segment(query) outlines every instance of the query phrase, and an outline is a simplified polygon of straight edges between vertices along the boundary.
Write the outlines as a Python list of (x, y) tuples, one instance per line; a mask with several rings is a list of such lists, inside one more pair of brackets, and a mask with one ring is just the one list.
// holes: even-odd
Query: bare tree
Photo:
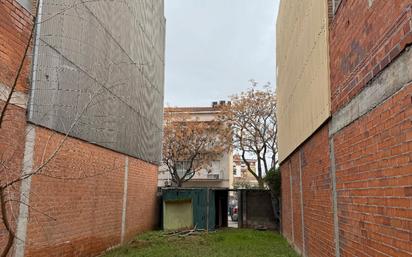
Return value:
[(212, 161), (218, 159), (228, 148), (230, 138), (227, 127), (219, 121), (202, 121), (190, 119), (185, 114), (169, 112), (165, 114), (165, 119), (163, 143), (163, 162), (171, 176), (173, 181), (176, 186), (181, 187), (184, 182), (188, 181), (194, 177), (196, 173), (203, 169), (209, 168)]
[[(269, 84), (260, 89), (257, 88), (257, 82), (251, 79), (252, 87), (248, 90), (232, 97), (231, 105), (222, 106), (222, 113), (220, 117), (221, 121), (228, 124), (232, 130), (234, 147), (239, 153), (249, 172), (255, 177), (259, 184), (259, 187), (264, 188), (264, 176), (271, 168), (276, 166), (278, 162), (277, 155), (278, 151), (277, 144), (277, 129), (276, 106), (276, 94), (269, 88)], [(252, 169), (251, 164), (248, 159), (251, 157), (257, 160), (256, 164), (257, 170)]]

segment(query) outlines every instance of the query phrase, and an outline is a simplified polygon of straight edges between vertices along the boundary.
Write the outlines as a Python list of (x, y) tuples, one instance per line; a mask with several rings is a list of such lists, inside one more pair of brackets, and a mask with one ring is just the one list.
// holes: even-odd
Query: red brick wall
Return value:
[[(282, 229), (285, 236), (291, 240), (293, 215), (294, 246), (301, 250), (301, 242), (304, 238), (304, 249), (308, 257), (335, 256), (335, 232), (332, 178), (332, 162), (335, 158), (337, 205), (337, 226), (340, 256), (412, 256), (412, 83), (391, 96), (369, 112), (356, 119), (333, 136), (329, 135), (328, 128), (332, 121), (327, 122), (281, 164), (282, 182)], [(383, 0), (374, 0), (370, 8), (367, 0), (344, 0), (330, 26), (330, 55), (332, 116), (356, 96), (398, 57), (408, 51), (406, 47), (412, 43), (412, 13), (410, 0), (389, 1)], [(299, 226), (301, 219), (299, 207), (300, 201), (295, 192), (299, 187), (297, 174), (299, 167), (296, 163), (300, 154), (302, 159), (302, 172), (304, 228), (302, 240)], [(293, 181), (292, 202), (290, 193), (289, 168), (291, 162)], [(333, 155), (329, 143), (332, 138), (334, 142)]]
[(306, 250), (307, 256), (334, 256), (335, 250), (333, 228), (332, 190), (330, 171), (330, 162), (328, 138), (328, 126), (325, 125), (306, 143), (301, 147), (302, 155), (302, 182), (304, 207), (305, 239)]
[[(28, 41), (32, 26), (31, 17), (30, 13), (14, 1), (10, 0), (0, 0), (0, 85), (11, 88), (17, 73), (18, 68), (23, 57), (24, 51)], [(5, 165), (12, 174), (21, 169), (21, 160), (23, 155), (24, 145), (26, 119), (25, 114), (25, 110), (12, 104), (7, 107), (0, 132), (0, 160), (6, 161)], [(16, 91), (26, 91), (28, 83), (28, 74), (30, 57), (27, 61), (18, 81)], [(0, 109), (2, 112), (5, 105), (5, 100), (8, 95), (1, 95), (0, 100)]]
[[(31, 14), (14, 1), (8, 0), (0, 0), (0, 86), (4, 86), (11, 87), (28, 41), (32, 25)], [(20, 174), (22, 165), (25, 137), (26, 122), (25, 109), (13, 105), (9, 105), (6, 111), (0, 132), (0, 169), (0, 178), (2, 181), (14, 179)], [(27, 58), (25, 68), (18, 81), (16, 90), (21, 91), (26, 91), (28, 74), (28, 65), (31, 58)], [(8, 207), (11, 225), (15, 228), (16, 221), (15, 218), (18, 214), (19, 206), (17, 202), (12, 202)], [(19, 184), (7, 191), (7, 199), (19, 199), (20, 195), (19, 190)], [(4, 249), (6, 237), (5, 238), (6, 231), (1, 222), (0, 229), (0, 248)], [(6, 94), (0, 97), (0, 111), (4, 109)]]
[(335, 137), (335, 148), (339, 150), (335, 152), (338, 199), (340, 239), (343, 256), (361, 256), (367, 254), (371, 256), (379, 256), (383, 254), (400, 257), (412, 255), (412, 119), (412, 84), (403, 90), (367, 115), (356, 121), (350, 126), (339, 132)]
[[(33, 177), (30, 198), (30, 220), (27, 233), (26, 256), (57, 256), (61, 257), (84, 256), (93, 256), (112, 246), (120, 244), (125, 167), (125, 156), (111, 151), (76, 139), (68, 138), (60, 151), (46, 167), (43, 175)], [(156, 208), (155, 196), (157, 185), (157, 167), (153, 165), (129, 157), (129, 165), (126, 234), (128, 240), (137, 233), (152, 229), (157, 217), (155, 214)], [(59, 145), (64, 136), (43, 128), (36, 128), (35, 161), (35, 167), (43, 163), (42, 158), (47, 159)]]
[[(11, 87), (17, 73), (17, 70), (23, 57), (24, 51), (30, 37), (33, 22), (33, 18), (31, 14), (14, 0), (0, 0), (0, 78), (0, 83)], [(27, 65), (30, 63), (31, 58), (27, 57), (25, 66), (18, 82), (16, 90), (26, 92), (28, 83), (28, 74), (30, 70)]]
[[(406, 192), (412, 185), (411, 140), (410, 136), (411, 130), (411, 87), (410, 85), (378, 107), (351, 124), (334, 136), (335, 147), (340, 243), (342, 256), (361, 256), (367, 254), (371, 256), (380, 256), (386, 254), (392, 256), (412, 256), (412, 250), (412, 197)], [(368, 1), (347, 0), (339, 11), (330, 29), (330, 41), (332, 112), (336, 112), (361, 91), (372, 79), (389, 65), (412, 41), (412, 2), (408, 0), (389, 1), (377, 0), (369, 8)]]
[(367, 0), (345, 0), (339, 10), (330, 27), (330, 56), (332, 111), (334, 113), (342, 107), (365, 87), (365, 85), (383, 69), (404, 49), (406, 45), (412, 43), (412, 26), (411, 21), (412, 17), (411, 4), (411, 0), (397, 0), (393, 1), (381, 0), (374, 0), (370, 8)]
[(158, 168), (155, 166), (142, 161), (129, 158), (128, 195), (127, 201), (126, 222), (125, 241), (130, 240), (138, 232), (144, 231), (152, 229), (157, 223), (159, 213), (158, 204), (156, 201)]
[[(0, 130), (0, 163), (0, 177), (1, 181), (8, 181), (18, 177), (21, 171), (24, 148), (26, 123), (25, 122), (25, 114), (24, 110), (11, 104), (7, 111), (7, 115), (4, 120), (2, 128)], [(8, 207), (9, 219), (11, 224), (15, 229), (15, 218), (18, 214), (19, 206), (18, 202), (11, 202)], [(7, 197), (10, 199), (20, 199), (19, 185), (17, 184), (7, 192)], [(3, 226), (3, 222), (0, 222), (0, 249), (4, 248), (7, 238), (3, 235), (6, 235), (6, 230)], [(4, 103), (0, 101), (0, 108), (3, 108)]]
[[(336, 134), (334, 140), (336, 171), (340, 256), (412, 256), (412, 170), (412, 83), (367, 114), (363, 116)], [(335, 246), (330, 159), (328, 136), (328, 126), (326, 125), (317, 132), (281, 165), (282, 181), (282, 232), (294, 246), (301, 250), (302, 241), (299, 191), (298, 162), (300, 151), (302, 151), (302, 176), (305, 250), (307, 256), (313, 257), (326, 256), (335, 256)], [(289, 163), (291, 163), (293, 184), (293, 194), (292, 203), (290, 196)], [(292, 212), (294, 239), (292, 238)]]
[(293, 216), (293, 226), (294, 244), (300, 252), (302, 252), (303, 246), (303, 239), (301, 215), (302, 215), (301, 204), (300, 178), (300, 166), (299, 153), (295, 153), (297, 154), (292, 155), (290, 165), (292, 177), (292, 194)]
[[(292, 231), (291, 220), (292, 214), (290, 192), (290, 184), (289, 175), (291, 170), (293, 183), (292, 186), (293, 196), (292, 200), (293, 210), (293, 219), (294, 245), (303, 253), (303, 241), (305, 241), (305, 251), (308, 256), (334, 256), (335, 250), (333, 228), (332, 191), (330, 172), (329, 150), (328, 137), (328, 126), (325, 125), (285, 161), (281, 164), (282, 186), (282, 233), (292, 242)], [(300, 182), (300, 168), (302, 172), (303, 207), (304, 223), (304, 231), (302, 231), (302, 216)]]

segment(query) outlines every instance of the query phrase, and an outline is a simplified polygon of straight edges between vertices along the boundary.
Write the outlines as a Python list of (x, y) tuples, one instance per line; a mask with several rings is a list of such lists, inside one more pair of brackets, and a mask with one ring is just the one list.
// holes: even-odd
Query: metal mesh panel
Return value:
[(163, 110), (164, 76), (165, 25), (163, 0), (97, 0), (93, 1), (67, 0), (43, 0), (41, 4), (41, 19), (37, 29), (32, 90), (29, 113), (29, 121), (75, 137), (151, 162), (159, 163), (161, 155)]

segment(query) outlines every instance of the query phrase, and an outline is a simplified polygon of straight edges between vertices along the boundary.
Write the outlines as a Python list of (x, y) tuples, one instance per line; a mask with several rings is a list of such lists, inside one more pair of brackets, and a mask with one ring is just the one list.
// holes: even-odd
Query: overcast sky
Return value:
[(170, 106), (210, 106), (212, 101), (226, 100), (229, 96), (248, 88), (250, 84), (247, 82), (252, 78), (262, 83), (270, 82), (274, 88), (275, 82), (275, 24), (279, 0), (165, 0), (165, 15), (167, 20), (166, 31), (166, 58), (165, 105)]

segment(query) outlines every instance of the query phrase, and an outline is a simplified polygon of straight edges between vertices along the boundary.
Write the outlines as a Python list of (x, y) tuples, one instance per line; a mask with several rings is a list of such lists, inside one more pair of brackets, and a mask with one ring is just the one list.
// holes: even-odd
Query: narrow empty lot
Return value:
[(167, 235), (162, 232), (150, 232), (139, 236), (127, 245), (109, 252), (103, 257), (125, 257), (148, 256), (153, 257), (157, 256), (178, 257), (226, 257), (230, 256), (243, 257), (299, 257), (289, 246), (282, 236), (277, 233), (266, 231), (261, 231), (241, 229), (228, 229), (207, 234), (205, 233), (183, 237)]

